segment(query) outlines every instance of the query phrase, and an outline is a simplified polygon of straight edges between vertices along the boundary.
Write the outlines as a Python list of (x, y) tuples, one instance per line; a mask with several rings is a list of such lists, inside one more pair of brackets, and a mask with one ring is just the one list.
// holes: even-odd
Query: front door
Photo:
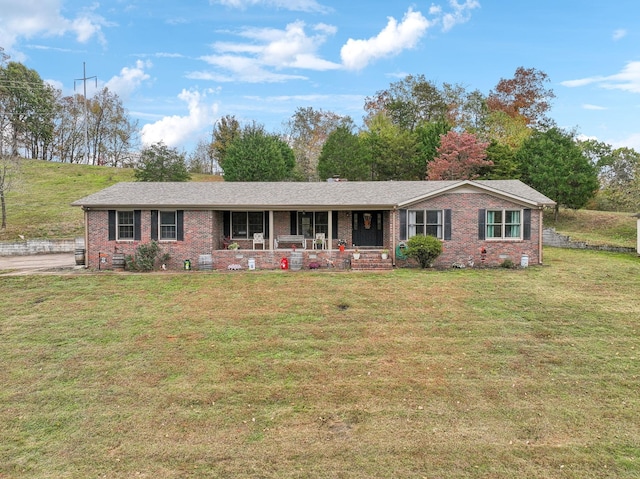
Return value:
[(382, 211), (355, 211), (352, 215), (352, 239), (354, 244), (358, 247), (383, 247), (383, 215)]

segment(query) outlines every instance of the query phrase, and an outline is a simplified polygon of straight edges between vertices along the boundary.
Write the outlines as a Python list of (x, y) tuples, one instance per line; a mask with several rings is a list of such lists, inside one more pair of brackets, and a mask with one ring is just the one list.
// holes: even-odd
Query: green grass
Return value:
[(344, 272), (282, 272), (118, 274), (114, 273), (1, 277), (0, 342), (0, 478), (177, 477), (344, 478), (634, 478), (640, 475), (639, 365), (640, 261), (636, 256), (546, 248), (545, 266), (514, 270), (401, 270), (383, 274)]
[[(7, 229), (0, 232), (0, 240), (15, 241), (21, 235), (27, 238), (65, 239), (84, 235), (83, 214), (81, 208), (69, 206), (74, 201), (119, 182), (134, 181), (134, 170), (117, 168), (51, 162), (35, 160), (22, 160), (19, 179), (7, 194)], [(193, 175), (193, 181), (207, 181), (220, 178), (204, 175)]]
[(606, 245), (635, 248), (637, 233), (637, 220), (629, 213), (620, 213), (589, 210), (572, 210), (562, 209), (556, 222), (552, 212), (546, 212), (544, 218), (544, 227), (554, 227), (560, 233), (570, 236), (572, 240), (586, 242), (592, 245)]

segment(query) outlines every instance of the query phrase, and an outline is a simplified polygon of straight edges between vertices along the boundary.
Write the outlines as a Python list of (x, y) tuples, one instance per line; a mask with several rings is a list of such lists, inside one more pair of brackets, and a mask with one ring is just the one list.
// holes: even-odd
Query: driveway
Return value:
[(74, 253), (59, 253), (57, 254), (19, 255), (13, 256), (0, 256), (0, 276), (29, 274), (51, 272), (58, 272), (66, 270), (70, 271), (77, 270), (84, 268), (76, 266)]

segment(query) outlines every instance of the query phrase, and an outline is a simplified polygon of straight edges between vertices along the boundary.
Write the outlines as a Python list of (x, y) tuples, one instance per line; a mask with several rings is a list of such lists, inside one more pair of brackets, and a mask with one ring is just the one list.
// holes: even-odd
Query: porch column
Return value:
[(274, 228), (274, 214), (273, 210), (269, 210), (268, 212), (269, 230), (269, 237), (268, 241), (269, 245), (269, 250), (273, 250), (274, 248), (274, 239), (275, 235)]
[(333, 210), (329, 210), (328, 213), (328, 239), (327, 237), (328, 250), (331, 251), (332, 249), (332, 243), (333, 233), (332, 229), (333, 223), (332, 218), (333, 214)]

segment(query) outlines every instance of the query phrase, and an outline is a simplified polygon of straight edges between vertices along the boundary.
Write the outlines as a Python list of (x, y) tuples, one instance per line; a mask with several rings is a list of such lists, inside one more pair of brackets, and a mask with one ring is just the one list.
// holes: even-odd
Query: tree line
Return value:
[[(36, 71), (16, 62), (8, 62), (0, 48), (0, 153), (4, 161), (21, 156), (52, 161), (135, 168), (138, 181), (186, 181), (192, 173), (223, 174), (226, 181), (322, 181), (334, 176), (353, 181), (493, 179), (520, 179), (558, 202), (558, 207), (581, 208), (588, 204), (599, 209), (628, 211), (640, 209), (640, 155), (631, 148), (616, 148), (596, 140), (578, 141), (576, 132), (560, 129), (549, 115), (554, 96), (547, 74), (534, 68), (519, 67), (512, 78), (501, 79), (488, 94), (447, 83), (439, 85), (420, 74), (410, 75), (365, 98), (363, 123), (357, 126), (353, 118), (313, 107), (299, 107), (278, 132), (270, 132), (257, 122), (242, 123), (233, 115), (226, 115), (214, 122), (210, 141), (201, 140), (189, 155), (161, 143), (140, 148), (139, 126), (131, 120), (118, 95), (104, 87), (89, 99), (80, 94), (67, 96), (44, 82)], [(3, 205), (10, 178), (0, 167), (0, 199)]]

